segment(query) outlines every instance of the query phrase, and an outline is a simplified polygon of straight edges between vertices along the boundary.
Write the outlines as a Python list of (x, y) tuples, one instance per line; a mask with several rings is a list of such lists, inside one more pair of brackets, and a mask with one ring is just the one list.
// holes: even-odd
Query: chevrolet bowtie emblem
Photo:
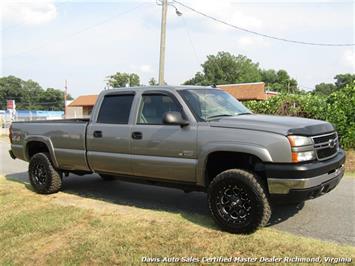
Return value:
[(335, 140), (333, 139), (329, 139), (328, 144), (330, 148), (334, 148), (335, 144)]

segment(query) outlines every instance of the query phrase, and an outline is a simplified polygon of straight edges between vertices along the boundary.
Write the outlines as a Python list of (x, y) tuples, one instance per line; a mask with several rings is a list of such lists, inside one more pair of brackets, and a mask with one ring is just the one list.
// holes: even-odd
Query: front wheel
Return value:
[(208, 194), (209, 207), (212, 215), (217, 224), (223, 229), (229, 232), (246, 234), (254, 232), (259, 228), (265, 226), (269, 220), (271, 215), (271, 210), (269, 202), (262, 184), (253, 173), (244, 170), (236, 169), (231, 169), (223, 172), (216, 176), (209, 185)]
[(37, 193), (44, 194), (49, 194), (58, 192), (61, 188), (62, 184), (62, 180), (61, 175), (58, 171), (55, 170), (49, 158), (49, 154), (45, 153), (36, 153), (31, 159), (29, 165), (29, 176), (30, 182), (32, 186)]

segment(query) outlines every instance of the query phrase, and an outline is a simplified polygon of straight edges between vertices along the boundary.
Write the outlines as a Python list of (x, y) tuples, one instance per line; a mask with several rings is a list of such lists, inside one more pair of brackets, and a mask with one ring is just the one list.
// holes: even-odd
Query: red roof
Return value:
[(268, 97), (267, 96), (265, 92), (265, 83), (263, 82), (258, 82), (254, 83), (245, 83), (235, 84), (217, 85), (217, 87), (229, 93), (237, 99), (240, 100), (264, 100)]
[[(270, 97), (278, 93), (269, 91), (265, 92), (265, 82), (257, 82), (255, 83), (245, 83), (235, 84), (217, 85), (217, 87), (229, 93), (237, 99), (240, 100), (265, 100)], [(97, 100), (98, 95), (82, 95), (77, 98), (71, 103), (67, 106), (75, 107), (94, 106)]]
[(77, 98), (71, 103), (67, 106), (75, 107), (86, 106), (94, 106), (97, 100), (98, 96), (99, 95), (82, 95)]

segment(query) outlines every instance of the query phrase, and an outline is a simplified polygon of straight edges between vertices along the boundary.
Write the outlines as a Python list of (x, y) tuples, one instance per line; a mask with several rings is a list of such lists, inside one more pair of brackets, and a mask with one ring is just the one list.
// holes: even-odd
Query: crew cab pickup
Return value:
[(170, 186), (182, 189), (186, 192), (193, 191), (203, 191), (207, 193), (209, 206), (212, 216), (218, 225), (228, 231), (238, 233), (250, 233), (267, 224), (271, 214), (270, 202), (300, 202), (320, 196), (332, 190), (341, 179), (344, 173), (345, 152), (339, 147), (339, 138), (333, 126), (327, 122), (302, 118), (271, 116), (254, 114), (232, 96), (222, 90), (210, 87), (180, 86), (155, 86), (150, 87), (122, 88), (102, 91), (89, 119), (70, 119), (51, 121), (13, 122), (10, 132), (11, 145), (10, 156), (29, 162), (29, 179), (35, 191), (44, 194), (54, 193), (60, 190), (62, 185), (62, 177), (72, 173), (82, 175), (96, 173), (107, 181), (116, 178), (128, 181)]

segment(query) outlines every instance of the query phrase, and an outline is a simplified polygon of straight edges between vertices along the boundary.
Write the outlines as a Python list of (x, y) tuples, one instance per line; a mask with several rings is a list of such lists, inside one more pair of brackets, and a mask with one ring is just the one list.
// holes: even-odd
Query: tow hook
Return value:
[(322, 186), (319, 192), (319, 194), (322, 194), (325, 188), (325, 186)]

